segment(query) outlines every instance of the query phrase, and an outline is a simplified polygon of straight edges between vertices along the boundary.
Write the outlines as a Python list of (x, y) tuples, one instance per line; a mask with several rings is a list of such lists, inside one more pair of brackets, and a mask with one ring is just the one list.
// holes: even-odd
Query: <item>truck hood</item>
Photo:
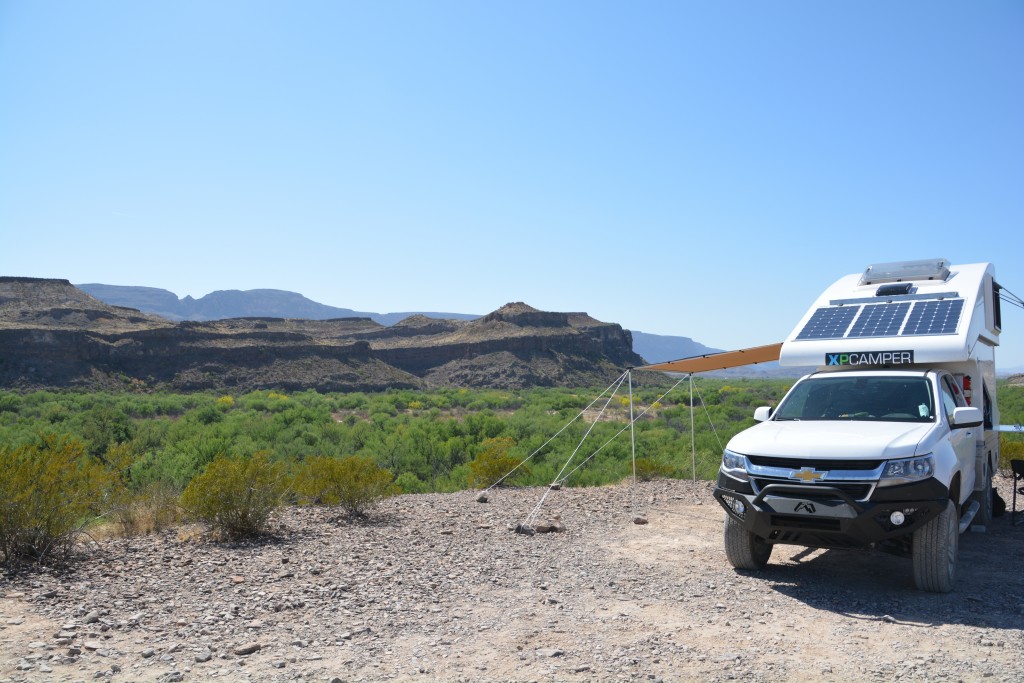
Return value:
[(916, 456), (918, 445), (936, 427), (936, 423), (909, 423), (850, 421), (766, 421), (739, 433), (729, 441), (727, 448), (739, 454), (784, 457), (814, 457), (840, 459), (890, 459)]

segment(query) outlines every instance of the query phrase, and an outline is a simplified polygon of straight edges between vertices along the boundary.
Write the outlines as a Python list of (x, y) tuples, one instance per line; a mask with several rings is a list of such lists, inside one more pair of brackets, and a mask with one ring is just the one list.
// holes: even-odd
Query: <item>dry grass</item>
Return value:
[(163, 483), (155, 483), (144, 489), (137, 494), (126, 504), (113, 512), (113, 524), (123, 537), (129, 537), (159, 532), (178, 524), (182, 518), (182, 512), (178, 503), (179, 495), (170, 485)]

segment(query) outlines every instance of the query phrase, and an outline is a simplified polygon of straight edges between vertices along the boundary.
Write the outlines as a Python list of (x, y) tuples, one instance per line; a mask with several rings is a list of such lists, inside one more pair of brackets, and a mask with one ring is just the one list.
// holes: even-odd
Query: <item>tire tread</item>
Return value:
[(764, 568), (768, 563), (772, 550), (772, 545), (760, 539), (744, 528), (741, 522), (726, 514), (724, 533), (724, 541), (727, 558), (734, 568), (746, 570), (759, 570)]
[[(950, 499), (942, 512), (915, 532), (913, 536), (912, 556), (915, 585), (921, 590), (940, 593), (946, 593), (952, 591), (955, 580), (955, 565), (958, 548), (959, 523), (955, 505)], [(952, 550), (954, 557), (952, 569), (949, 562), (950, 543), (954, 544)]]

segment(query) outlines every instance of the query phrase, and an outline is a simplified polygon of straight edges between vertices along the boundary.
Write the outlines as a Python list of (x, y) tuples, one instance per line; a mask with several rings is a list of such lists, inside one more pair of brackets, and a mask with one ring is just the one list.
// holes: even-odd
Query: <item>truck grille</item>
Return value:
[[(823, 484), (846, 493), (851, 498), (856, 501), (866, 500), (871, 494), (874, 484), (869, 482), (851, 482), (847, 483), (835, 482), (828, 482)], [(827, 499), (832, 500), (838, 498), (833, 494), (817, 490), (814, 484), (800, 486), (801, 493), (797, 494), (792, 492), (786, 495), (799, 496), (810, 500), (819, 499)], [(793, 487), (795, 482), (789, 479), (764, 478), (760, 477), (751, 477), (750, 481), (756, 494), (760, 493), (763, 488), (771, 484), (783, 484)]]
[(766, 467), (784, 468), (796, 470), (806, 467), (810, 467), (819, 471), (832, 470), (857, 471), (867, 471), (874, 470), (881, 466), (884, 460), (843, 460), (815, 459), (811, 460), (796, 458), (761, 456), (747, 456), (748, 460), (754, 465)]
[(748, 456), (748, 474), (755, 492), (760, 493), (763, 488), (771, 484), (783, 484), (801, 489), (798, 495), (808, 498), (833, 499), (837, 498), (835, 491), (828, 493), (816, 491), (817, 487), (827, 487), (841, 491), (855, 501), (868, 500), (886, 465), (884, 460), (846, 460), (755, 456)]

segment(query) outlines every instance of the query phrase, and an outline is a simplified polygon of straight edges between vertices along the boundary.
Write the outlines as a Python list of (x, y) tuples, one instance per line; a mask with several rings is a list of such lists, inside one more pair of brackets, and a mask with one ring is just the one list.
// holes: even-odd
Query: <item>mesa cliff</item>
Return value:
[(175, 322), (133, 309), (105, 304), (63, 280), (0, 276), (0, 388), (27, 390), (40, 388), (210, 390), (243, 392), (258, 389), (341, 391), (374, 391), (389, 388), (481, 387), (510, 389), (537, 386), (583, 386), (607, 384), (626, 367), (644, 363), (632, 350), (631, 334), (620, 325), (598, 321), (583, 313), (542, 312), (520, 302), (507, 305), (477, 320), (452, 320), (413, 316), (387, 327), (365, 317), (322, 320), (271, 318), (235, 318), (203, 322)]

